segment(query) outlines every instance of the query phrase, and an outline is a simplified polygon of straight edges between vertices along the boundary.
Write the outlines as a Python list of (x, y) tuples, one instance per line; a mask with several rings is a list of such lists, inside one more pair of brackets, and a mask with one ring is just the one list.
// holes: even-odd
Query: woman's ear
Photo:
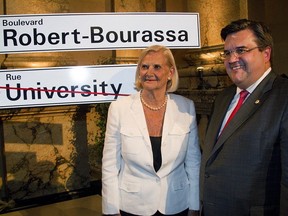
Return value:
[(170, 68), (169, 73), (168, 80), (171, 80), (174, 74), (175, 70), (173, 66), (171, 67)]

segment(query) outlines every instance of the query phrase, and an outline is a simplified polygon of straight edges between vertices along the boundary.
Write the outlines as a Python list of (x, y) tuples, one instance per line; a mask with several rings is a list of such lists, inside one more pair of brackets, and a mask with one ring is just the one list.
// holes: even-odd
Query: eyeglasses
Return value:
[(249, 49), (244, 47), (239, 47), (232, 50), (224, 50), (224, 52), (220, 53), (220, 55), (223, 59), (227, 59), (231, 57), (231, 56), (233, 52), (235, 56), (238, 57), (244, 55), (244, 54), (249, 52), (255, 49), (260, 48), (262, 48), (257, 46)]

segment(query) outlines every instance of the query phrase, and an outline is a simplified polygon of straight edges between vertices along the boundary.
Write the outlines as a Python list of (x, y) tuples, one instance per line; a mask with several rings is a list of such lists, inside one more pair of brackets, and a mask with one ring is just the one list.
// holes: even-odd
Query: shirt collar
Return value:
[[(269, 67), (259, 79), (253, 84), (246, 89), (249, 93), (250, 94), (253, 92), (260, 83), (271, 71), (271, 67)], [(237, 86), (236, 94), (238, 94), (244, 89), (241, 89), (238, 87)]]

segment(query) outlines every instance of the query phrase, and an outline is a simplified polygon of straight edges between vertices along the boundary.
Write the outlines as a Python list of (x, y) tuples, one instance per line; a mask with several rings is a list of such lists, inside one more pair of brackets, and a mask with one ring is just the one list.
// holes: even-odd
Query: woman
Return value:
[(195, 109), (192, 101), (181, 96), (169, 93), (177, 90), (178, 80), (178, 74), (173, 55), (169, 49), (163, 46), (155, 45), (144, 50), (139, 58), (135, 80), (135, 85), (138, 93), (118, 100), (111, 103), (108, 114), (106, 133), (102, 163), (102, 208), (103, 214), (140, 215), (198, 215), (199, 203), (199, 179), (200, 153), (198, 141)]

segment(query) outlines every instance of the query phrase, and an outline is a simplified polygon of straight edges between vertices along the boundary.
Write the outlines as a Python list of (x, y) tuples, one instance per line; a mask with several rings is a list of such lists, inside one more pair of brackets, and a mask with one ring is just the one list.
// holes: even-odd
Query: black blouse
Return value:
[(150, 136), (151, 146), (152, 144), (153, 159), (153, 163), (155, 171), (157, 172), (160, 168), (162, 164), (161, 147), (161, 143), (162, 137), (154, 137)]

